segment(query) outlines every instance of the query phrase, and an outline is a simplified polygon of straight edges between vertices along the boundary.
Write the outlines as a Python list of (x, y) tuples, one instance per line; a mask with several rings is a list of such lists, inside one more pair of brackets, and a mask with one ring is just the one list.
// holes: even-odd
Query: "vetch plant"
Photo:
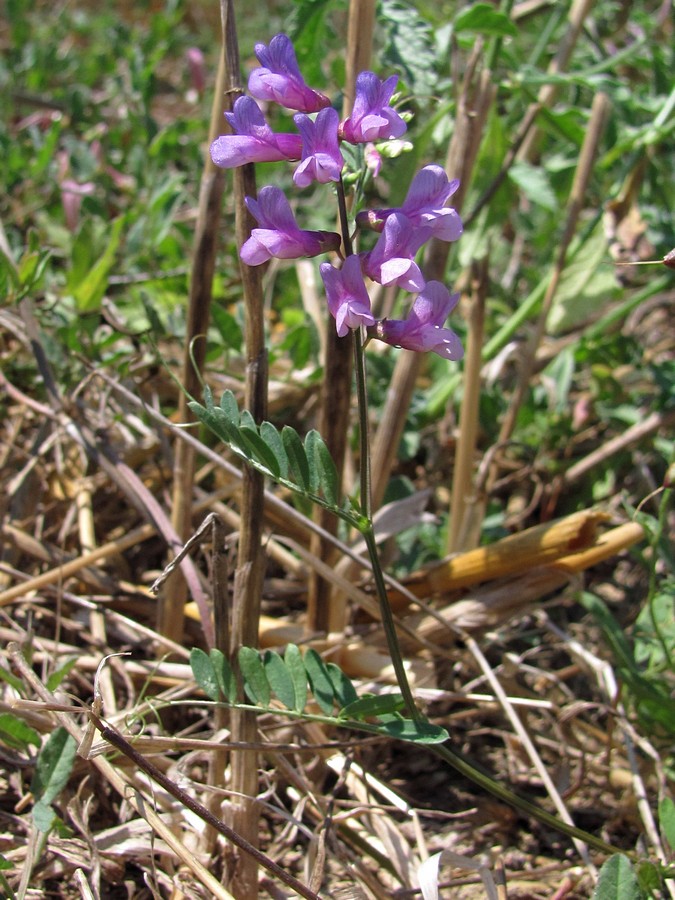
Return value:
[[(307, 716), (291, 688), (295, 675), (302, 699), (307, 678), (317, 703), (323, 695), (325, 721), (427, 744), (432, 752), (480, 787), (528, 815), (605, 853), (615, 849), (600, 839), (545, 811), (483, 773), (445, 743), (447, 731), (428, 722), (416, 706), (407, 678), (377, 548), (372, 511), (365, 345), (373, 339), (418, 352), (431, 351), (448, 360), (460, 360), (464, 352), (458, 337), (444, 322), (459, 300), (439, 280), (426, 281), (414, 257), (431, 236), (448, 242), (460, 238), (463, 223), (455, 210), (445, 205), (459, 185), (437, 165), (427, 165), (415, 176), (401, 208), (364, 210), (350, 223), (344, 184), (360, 189), (367, 174), (378, 170), (383, 160), (375, 142), (397, 140), (405, 131), (405, 122), (391, 105), (396, 78), (381, 81), (374, 73), (364, 72), (357, 79), (353, 113), (340, 123), (325, 96), (307, 86), (301, 76), (291, 42), (285, 35), (277, 35), (268, 46), (258, 44), (255, 51), (262, 66), (251, 74), (249, 89), (259, 99), (270, 100), (299, 111), (294, 120), (301, 135), (275, 135), (250, 97), (238, 99), (228, 123), (242, 132), (218, 137), (211, 146), (212, 161), (226, 168), (257, 161), (286, 159), (299, 162), (294, 179), (296, 186), (335, 183), (341, 233), (305, 231), (297, 224), (285, 194), (276, 185), (262, 188), (257, 199), (245, 199), (258, 224), (240, 250), (242, 261), (257, 266), (273, 257), (288, 259), (334, 253), (338, 257), (319, 266), (330, 311), (340, 338), (353, 337), (360, 445), (360, 497), (341, 500), (336, 466), (320, 434), (313, 429), (303, 439), (288, 425), (279, 430), (270, 422), (257, 423), (248, 411), (239, 411), (234, 395), (227, 390), (217, 405), (207, 387), (204, 391), (204, 405), (192, 400), (189, 405), (195, 415), (253, 469), (336, 515), (361, 535), (369, 556), (384, 630), (401, 696), (348, 698), (337, 672), (326, 668), (311, 650), (301, 661), (296, 650), (282, 660), (241, 647), (238, 662), (250, 709), (264, 711), (273, 692), (287, 708), (286, 715)], [(375, 319), (368, 290), (368, 279), (383, 285), (395, 285), (416, 295), (405, 319)], [(200, 653), (192, 654), (195, 676), (210, 696), (227, 696), (231, 679), (222, 669), (223, 655), (217, 648), (210, 660)], [(365, 145), (362, 155), (365, 173), (342, 172), (341, 142)], [(355, 253), (351, 227), (380, 233), (372, 249)]]
[[(339, 338), (353, 333), (361, 447), (360, 507), (351, 502), (346, 509), (325, 497), (338, 497), (338, 485), (312, 481), (313, 461), (324, 459), (328, 452), (317, 434), (309, 450), (289, 428), (280, 434), (267, 422), (259, 430), (247, 419), (248, 431), (228, 400), (218, 408), (206, 397), (206, 407), (193, 403), (192, 410), (257, 468), (321, 503), (352, 524), (365, 538), (373, 568), (383, 622), (399, 684), (408, 714), (422, 726), (408, 684), (378, 558), (373, 526), (369, 462), (365, 345), (372, 339), (417, 351), (431, 350), (448, 359), (460, 360), (463, 352), (459, 338), (443, 324), (458, 300), (439, 281), (427, 284), (414, 256), (432, 236), (448, 241), (457, 240), (463, 231), (458, 213), (444, 205), (458, 186), (439, 166), (427, 166), (415, 177), (402, 207), (363, 212), (353, 224), (348, 218), (340, 143), (369, 145), (367, 166), (371, 171), (382, 163), (372, 142), (398, 139), (406, 132), (406, 123), (391, 104), (397, 82), (396, 75), (382, 81), (374, 72), (364, 71), (357, 76), (352, 113), (341, 122), (328, 97), (308, 86), (300, 73), (292, 43), (286, 35), (278, 34), (267, 45), (257, 44), (255, 51), (261, 66), (252, 72), (247, 86), (253, 97), (297, 110), (293, 120), (300, 134), (274, 134), (254, 99), (240, 96), (226, 119), (235, 133), (218, 137), (210, 147), (213, 163), (226, 169), (252, 162), (299, 160), (292, 179), (299, 189), (315, 183), (336, 185), (341, 233), (301, 230), (282, 190), (274, 185), (261, 188), (258, 198), (246, 197), (246, 205), (258, 224), (240, 250), (241, 260), (253, 267), (273, 258), (288, 259), (315, 256), (330, 252), (337, 254), (336, 264), (325, 262), (320, 267), (329, 312), (333, 316)], [(419, 294), (406, 320), (375, 320), (366, 279)], [(380, 233), (372, 249), (355, 254), (350, 236), (353, 225)], [(312, 447), (323, 447), (318, 457)]]

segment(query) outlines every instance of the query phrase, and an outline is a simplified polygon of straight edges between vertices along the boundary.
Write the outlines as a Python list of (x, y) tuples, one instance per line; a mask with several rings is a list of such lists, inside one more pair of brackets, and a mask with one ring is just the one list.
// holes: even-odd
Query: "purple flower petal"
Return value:
[(251, 162), (263, 162), (300, 159), (302, 149), (302, 142), (299, 136), (291, 134), (275, 134), (267, 123), (262, 112), (255, 101), (251, 97), (241, 96), (235, 102), (233, 110), (225, 115), (235, 134), (219, 136), (210, 146), (211, 157), (215, 165), (224, 168), (232, 168)]
[(314, 122), (306, 114), (298, 113), (293, 117), (302, 139), (302, 161), (294, 173), (293, 180), (298, 187), (305, 187), (314, 181), (323, 183), (339, 181), (344, 162), (338, 143), (338, 114), (334, 109), (328, 108), (320, 111)]
[(426, 227), (414, 227), (408, 218), (401, 213), (397, 212), (387, 218), (382, 232), (373, 250), (362, 255), (364, 270), (371, 279), (383, 285), (394, 283), (405, 290), (420, 291), (425, 286), (424, 278), (413, 258), (422, 245), (431, 235), (431, 229)]
[(373, 72), (365, 71), (356, 76), (355, 97), (351, 115), (340, 125), (340, 137), (352, 143), (364, 143), (380, 140), (388, 140), (400, 137), (405, 132), (407, 127), (404, 121), (389, 104), (397, 83), (397, 76), (392, 76), (383, 83)]
[(459, 186), (459, 180), (449, 181), (444, 169), (437, 165), (428, 165), (418, 172), (411, 184), (403, 204), (400, 208), (366, 210), (358, 214), (357, 221), (359, 227), (380, 231), (388, 217), (395, 213), (403, 213), (414, 226), (424, 226), (430, 228), (433, 236), (445, 241), (455, 241), (460, 237), (463, 231), (462, 221), (456, 210), (444, 205)]
[(258, 99), (276, 102), (285, 107), (308, 113), (316, 112), (331, 105), (329, 98), (307, 86), (300, 72), (292, 43), (286, 34), (276, 34), (267, 46), (261, 43), (255, 45), (255, 53), (262, 66), (252, 71), (249, 77), (248, 88), (250, 93)]
[(247, 197), (246, 204), (249, 210), (261, 227), (253, 229), (250, 238), (241, 246), (240, 257), (245, 263), (252, 266), (261, 264), (273, 257), (285, 259), (315, 256), (325, 252), (339, 249), (341, 241), (339, 234), (331, 232), (302, 230), (298, 227), (289, 204), (282, 190), (273, 186), (268, 186), (261, 189), (257, 200)]
[(329, 309), (336, 321), (337, 335), (343, 338), (350, 329), (355, 329), (361, 326), (373, 326), (375, 321), (371, 311), (370, 299), (363, 278), (360, 259), (354, 254), (345, 260), (340, 270), (327, 263), (320, 264), (320, 272), (326, 291)]

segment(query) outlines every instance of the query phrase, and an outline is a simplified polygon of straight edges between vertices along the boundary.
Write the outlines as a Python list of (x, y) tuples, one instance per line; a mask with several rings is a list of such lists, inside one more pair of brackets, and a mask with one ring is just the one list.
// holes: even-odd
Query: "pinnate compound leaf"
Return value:
[(293, 682), (294, 692), (294, 698), (293, 709), (298, 712), (303, 712), (307, 701), (307, 674), (299, 648), (293, 644), (289, 644), (286, 649), (284, 656), (284, 662)]
[(208, 698), (217, 702), (220, 690), (213, 661), (209, 655), (204, 651), (199, 648), (192, 648), (190, 655), (190, 664), (195, 681), (204, 692)]
[(235, 703), (237, 698), (237, 683), (236, 678), (228, 660), (220, 650), (213, 648), (210, 652), (210, 659), (213, 669), (217, 685), (223, 696), (231, 703)]
[(281, 702), (288, 709), (294, 709), (295, 705), (295, 692), (293, 679), (284, 662), (284, 661), (278, 653), (269, 650), (264, 653), (263, 663), (266, 676), (271, 689)]
[(343, 708), (356, 701), (358, 697), (356, 690), (352, 682), (342, 670), (335, 664), (330, 662), (326, 664), (326, 668), (333, 687), (335, 698), (340, 708), (340, 715), (342, 715)]
[(498, 10), (491, 4), (479, 2), (463, 9), (454, 19), (453, 27), (455, 32), (466, 31), (476, 32), (482, 34), (500, 37), (510, 36), (515, 37), (518, 33), (517, 29), (505, 13)]
[(270, 687), (259, 652), (253, 648), (241, 647), (238, 652), (238, 660), (244, 683), (244, 690), (249, 699), (257, 706), (269, 707), (271, 696)]
[(309, 465), (306, 453), (299, 436), (295, 430), (289, 426), (284, 426), (281, 433), (283, 444), (288, 458), (291, 471), (297, 484), (305, 491), (311, 490), (310, 483), (311, 481)]
[(279, 470), (279, 474), (282, 479), (288, 479), (289, 467), (288, 459), (280, 433), (274, 425), (267, 421), (263, 421), (260, 426), (259, 431), (260, 436), (275, 457)]
[(63, 727), (57, 727), (49, 736), (38, 756), (36, 767), (32, 781), (31, 790), (37, 799), (49, 805), (55, 799), (67, 783), (71, 773), (77, 747), (77, 743)]
[(0, 716), (0, 741), (7, 746), (17, 750), (27, 750), (30, 745), (40, 748), (41, 744), (40, 735), (22, 720), (11, 714), (5, 713)]
[(643, 900), (643, 896), (636, 874), (628, 857), (622, 854), (614, 854), (602, 866), (600, 870), (598, 880), (593, 896), (593, 900)]
[(304, 655), (304, 664), (310, 684), (314, 698), (324, 714), (331, 715), (333, 710), (334, 689), (325, 663), (316, 651), (310, 647)]

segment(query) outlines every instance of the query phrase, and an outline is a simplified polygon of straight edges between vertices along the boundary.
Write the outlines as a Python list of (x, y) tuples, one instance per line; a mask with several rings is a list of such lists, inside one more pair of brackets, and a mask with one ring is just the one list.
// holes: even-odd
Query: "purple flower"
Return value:
[(250, 93), (258, 99), (276, 102), (285, 107), (308, 113), (316, 112), (331, 105), (329, 98), (307, 86), (300, 72), (292, 43), (286, 34), (278, 34), (273, 37), (268, 46), (262, 43), (256, 44), (255, 53), (262, 66), (252, 71), (249, 77), (248, 88)]
[(422, 245), (431, 235), (431, 229), (427, 227), (415, 228), (407, 217), (398, 211), (386, 218), (382, 233), (372, 251), (362, 254), (364, 271), (373, 280), (383, 285), (394, 283), (406, 291), (421, 291), (424, 287), (425, 281), (420, 269), (414, 261), (414, 256)]
[(261, 188), (257, 200), (247, 197), (245, 202), (249, 210), (261, 227), (252, 229), (251, 237), (243, 244), (240, 253), (241, 259), (250, 266), (260, 265), (273, 257), (284, 259), (316, 256), (321, 253), (340, 249), (340, 236), (336, 233), (321, 231), (311, 231), (301, 230), (297, 225), (288, 201), (280, 188), (271, 186)]
[(383, 82), (373, 72), (365, 71), (356, 76), (355, 97), (351, 115), (343, 121), (340, 127), (340, 137), (352, 143), (364, 143), (379, 140), (387, 140), (400, 137), (406, 130), (406, 124), (389, 104), (397, 83), (397, 76), (392, 76)]
[(350, 329), (355, 329), (361, 326), (371, 326), (376, 323), (371, 311), (370, 299), (362, 275), (360, 258), (356, 255), (350, 255), (344, 262), (341, 269), (336, 269), (329, 263), (320, 264), (320, 272), (326, 291), (329, 309), (336, 321), (337, 335), (343, 338)]
[(418, 172), (411, 184), (403, 204), (400, 208), (368, 210), (358, 214), (357, 221), (361, 227), (367, 227), (380, 231), (387, 218), (395, 212), (403, 213), (416, 226), (424, 225), (431, 228), (432, 234), (440, 240), (449, 241), (457, 240), (462, 235), (463, 227), (460, 217), (454, 208), (444, 206), (446, 202), (459, 186), (459, 180), (449, 181), (444, 169), (437, 165), (428, 165)]
[(463, 356), (463, 349), (459, 338), (451, 329), (442, 327), (447, 317), (459, 301), (459, 294), (450, 295), (446, 287), (439, 282), (430, 281), (416, 299), (407, 320), (383, 320), (377, 323), (373, 336), (389, 344), (415, 351), (432, 351), (449, 360), (460, 360)]
[(223, 168), (232, 168), (251, 162), (264, 162), (301, 159), (302, 141), (298, 135), (290, 134), (275, 134), (265, 120), (262, 111), (251, 97), (243, 96), (237, 99), (231, 112), (224, 113), (235, 134), (220, 136), (210, 145), (211, 158), (216, 165)]
[(306, 114), (298, 113), (293, 118), (302, 138), (302, 160), (292, 177), (298, 187), (305, 187), (314, 181), (325, 183), (339, 180), (344, 161), (338, 145), (338, 114), (332, 107), (320, 110), (314, 122)]

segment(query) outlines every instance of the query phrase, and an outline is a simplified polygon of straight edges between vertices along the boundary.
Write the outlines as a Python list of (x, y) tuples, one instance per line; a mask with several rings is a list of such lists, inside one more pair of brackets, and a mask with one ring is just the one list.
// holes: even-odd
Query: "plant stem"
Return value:
[(379, 603), (381, 618), (398, 685), (404, 700), (407, 713), (415, 723), (423, 722), (423, 717), (417, 709), (408, 680), (398, 640), (394, 618), (389, 601), (378, 552), (372, 521), (368, 520), (359, 530), (365, 541), (372, 566), (373, 574)]
[(353, 249), (349, 229), (349, 225), (346, 200), (343, 180), (341, 176), (337, 184), (337, 193), (341, 233), (345, 256), (353, 255)]
[(355, 329), (354, 334), (354, 366), (359, 425), (359, 441), (360, 501), (362, 514), (371, 526), (372, 524), (372, 499), (368, 409), (365, 357), (363, 334), (361, 329)]
[[(406, 705), (407, 712), (414, 721), (419, 722), (422, 718), (416, 707), (407, 676), (398, 640), (393, 614), (390, 606), (382, 569), (379, 558), (373, 525), (367, 386), (363, 329), (355, 329), (354, 333), (354, 366), (358, 412), (360, 455), (359, 461), (361, 518), (357, 527), (365, 541), (372, 566), (382, 622), (398, 685)], [(346, 256), (353, 254), (350, 237), (344, 186), (341, 178), (337, 186), (340, 224)]]

